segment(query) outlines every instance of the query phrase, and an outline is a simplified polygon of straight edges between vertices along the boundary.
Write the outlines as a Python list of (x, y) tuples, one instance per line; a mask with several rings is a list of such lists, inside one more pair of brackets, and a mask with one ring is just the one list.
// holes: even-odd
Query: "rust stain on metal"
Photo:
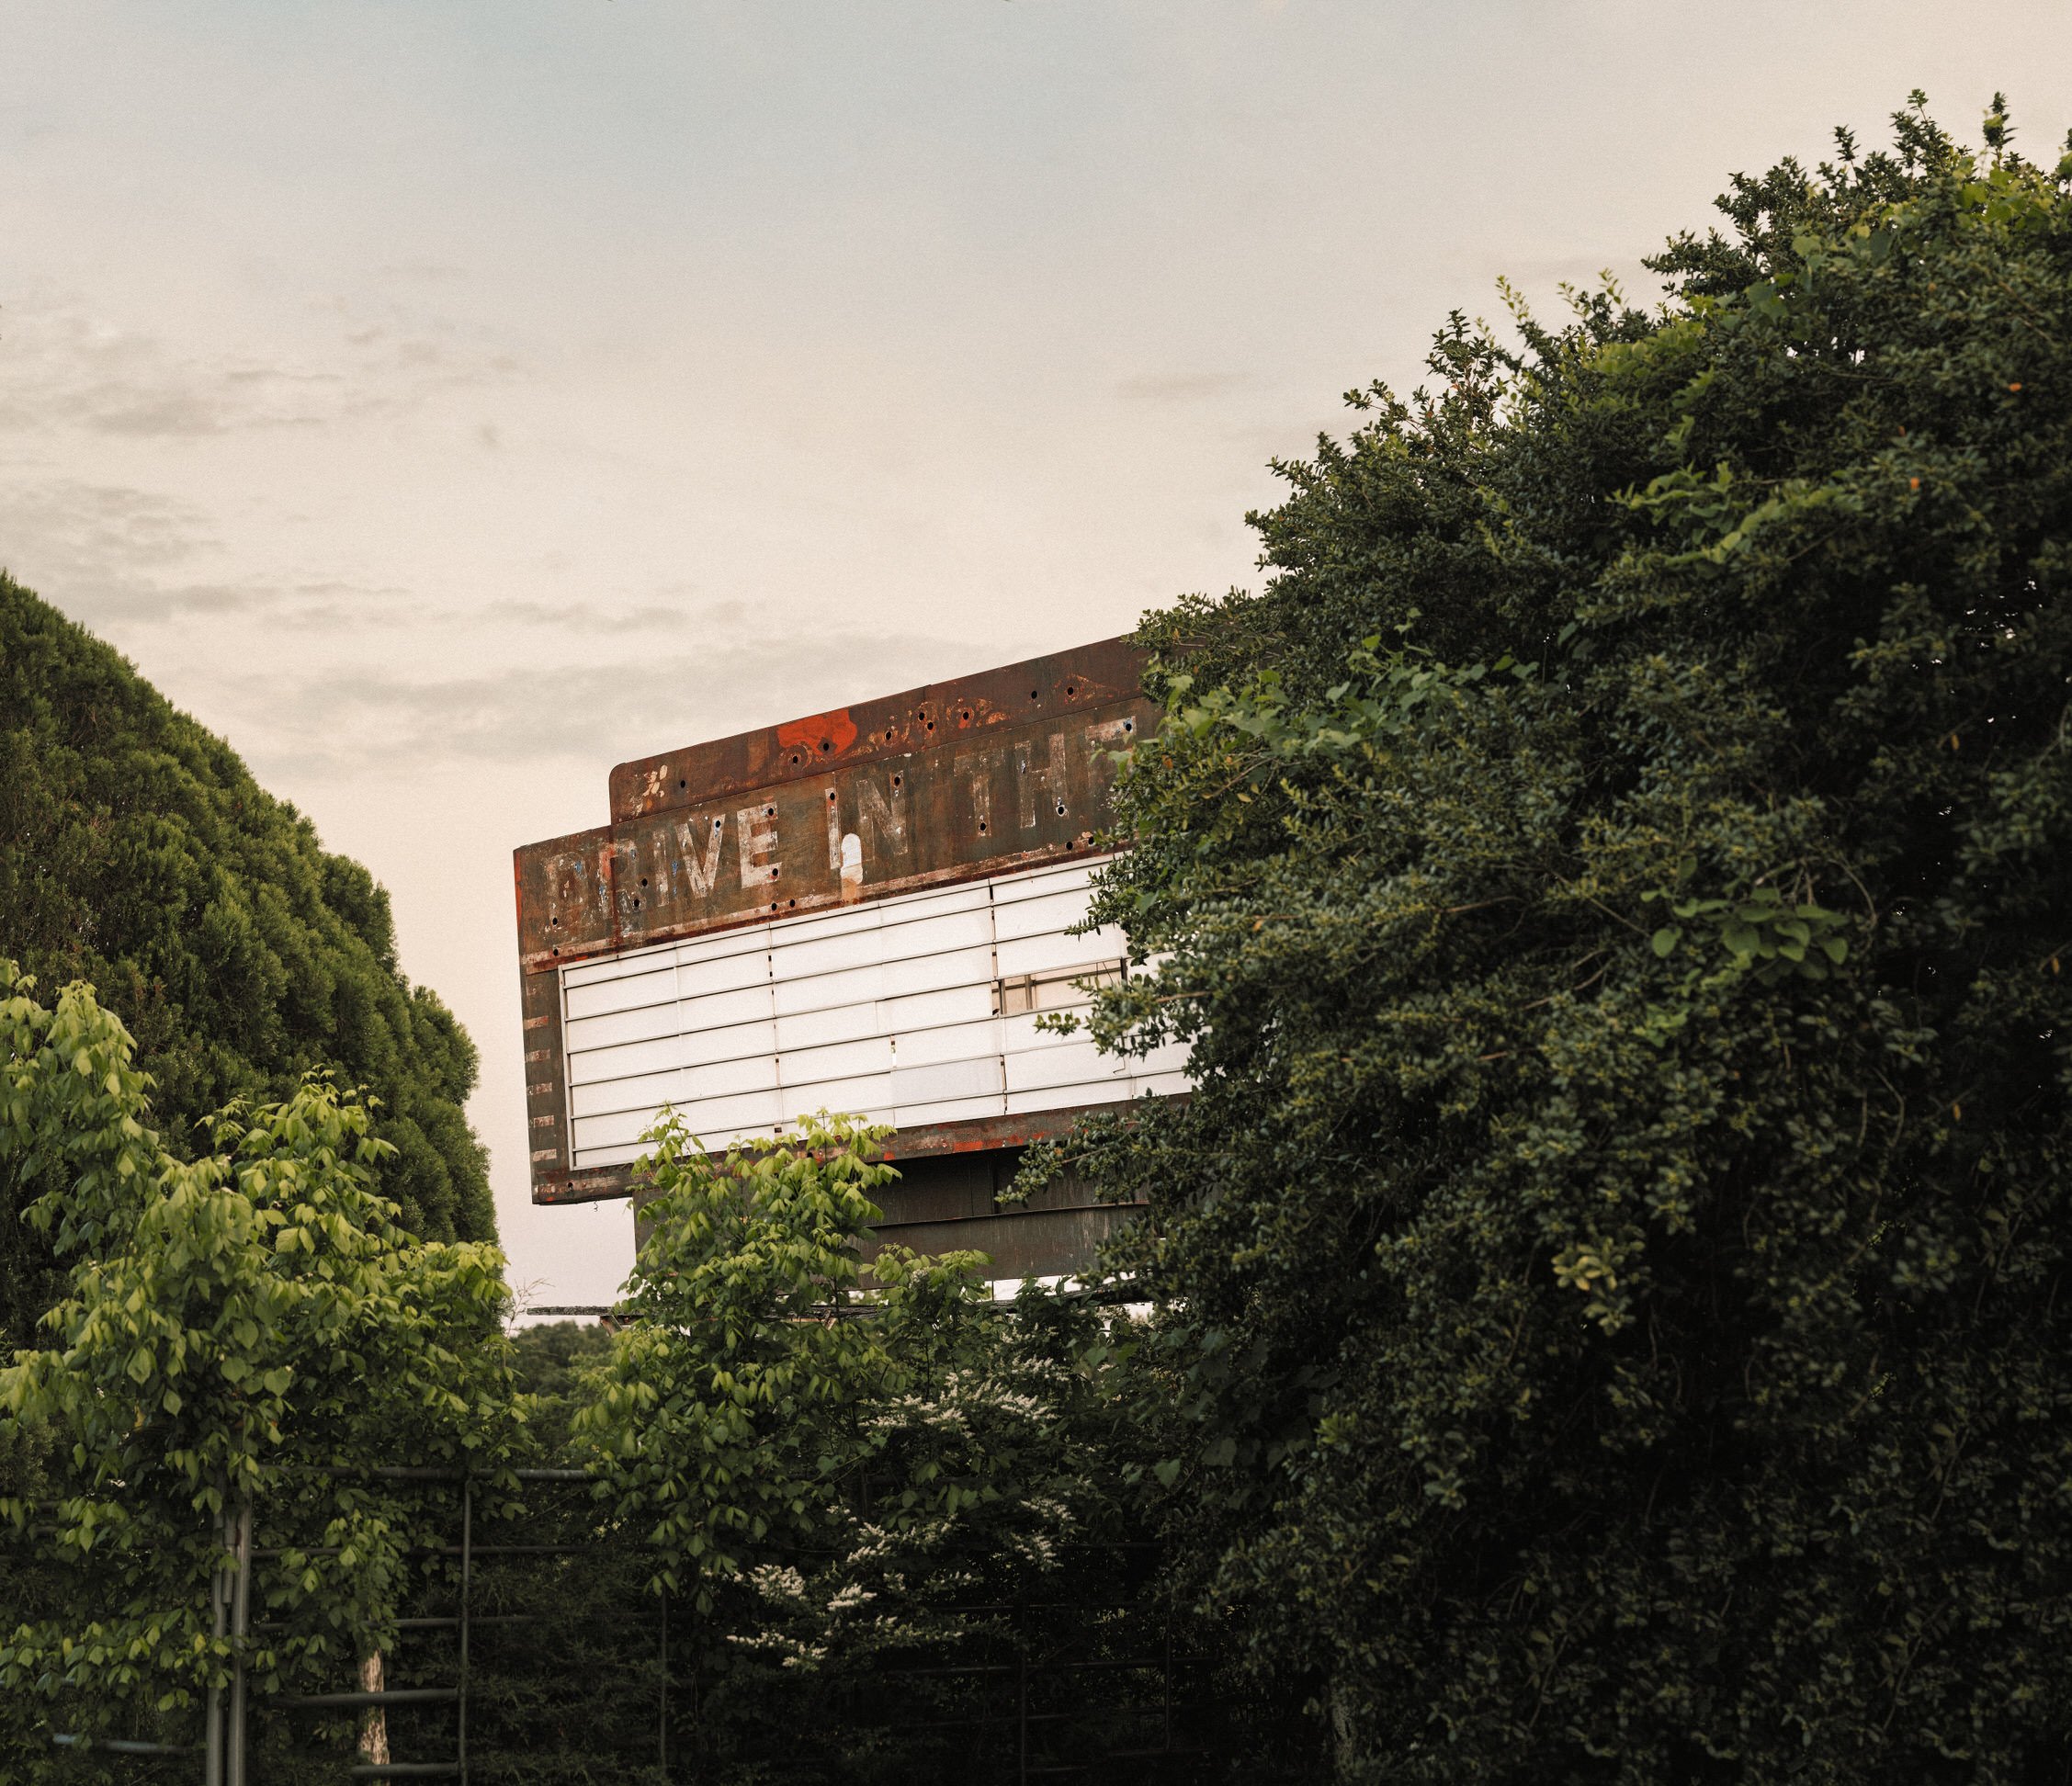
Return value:
[[(949, 683), (927, 705), (952, 716), (943, 740), (911, 748), (851, 746), (844, 762), (826, 714), (805, 726), (828, 750), (811, 769), (751, 786), (722, 772), (709, 784), (678, 774), (674, 786), (606, 826), (525, 846), (515, 856), (520, 965), (531, 975), (588, 956), (826, 907), (851, 900), (991, 875), (1092, 850), (1105, 820), (1117, 755), (1146, 736), (1160, 713), (1140, 693), (1115, 696), (1106, 684), (1058, 668), (1066, 659), (1039, 659), (1048, 678), (1025, 664), (975, 679), (1023, 687), (1038, 716), (1011, 715)], [(780, 726), (677, 755), (680, 770), (781, 755)], [(1041, 713), (1053, 683), (1064, 713)], [(628, 764), (612, 774), (617, 795)], [(1105, 664), (1113, 643), (1093, 650)]]
[(1093, 706), (1141, 699), (1142, 651), (1123, 639), (1115, 639), (941, 684), (930, 684), (819, 716), (621, 764), (610, 774), (611, 816), (614, 822), (718, 799), (735, 793), (936, 746), (1038, 718), (1074, 715)]
[(521, 974), (522, 1010), (526, 1029), (538, 1034), (546, 1046), (539, 1051), (552, 1070), (539, 1074), (536, 1067), (528, 1069), (526, 1091), (528, 1126), (554, 1131), (554, 1146), (531, 1149), (530, 1166), (536, 1201), (542, 1185), (565, 1176), (570, 1163), (566, 1147), (567, 1091), (562, 1061), (560, 999), (557, 974), (550, 972)]
[(1027, 1113), (988, 1116), (896, 1132), (879, 1150), (877, 1157), (889, 1160), (1023, 1147), (1038, 1140), (1061, 1138), (1079, 1119), (1096, 1111), (1127, 1109), (1128, 1100), (1087, 1104)]

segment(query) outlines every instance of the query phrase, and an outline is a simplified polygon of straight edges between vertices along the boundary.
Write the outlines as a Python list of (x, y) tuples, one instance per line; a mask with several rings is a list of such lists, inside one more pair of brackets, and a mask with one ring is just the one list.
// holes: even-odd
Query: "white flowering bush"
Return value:
[(781, 1139), (742, 1140), (723, 1157), (708, 1156), (672, 1116), (656, 1130), (646, 1170), (660, 1191), (624, 1306), (631, 1318), (575, 1421), (608, 1510), (652, 1546), (651, 1587), (694, 1603), (725, 1703), (706, 1705), (708, 1724), (725, 1724), (729, 1712), (794, 1736), (845, 1688), (994, 1638), (1012, 1644), (1015, 1611), (1032, 1599), (1056, 1599), (1082, 1543), (1112, 1532), (1114, 1464), (1097, 1448), (1114, 1440), (1109, 1346), (1100, 1318), (1032, 1285), (1013, 1306), (994, 1303), (980, 1253), (924, 1257), (888, 1245), (864, 1262), (874, 1191), (897, 1174), (870, 1157), (881, 1132), (824, 1116)]

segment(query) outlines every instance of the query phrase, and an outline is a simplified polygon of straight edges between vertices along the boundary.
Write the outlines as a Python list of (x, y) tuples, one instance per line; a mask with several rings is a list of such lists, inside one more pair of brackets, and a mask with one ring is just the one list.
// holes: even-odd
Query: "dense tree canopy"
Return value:
[[(1115, 1603), (1115, 1554), (1081, 1546), (1116, 1539), (1127, 1526), (1117, 1490), (1136, 1452), (1108, 1324), (1094, 1313), (1030, 1284), (1012, 1309), (993, 1303), (976, 1252), (925, 1258), (890, 1244), (877, 1249), (865, 1282), (857, 1244), (880, 1215), (869, 1196), (898, 1173), (868, 1157), (884, 1131), (810, 1118), (786, 1138), (745, 1138), (710, 1157), (670, 1116), (651, 1136), (650, 1227), (621, 1307), (629, 1319), (575, 1418), (576, 1441), (615, 1519), (646, 1543), (653, 1587), (684, 1598), (709, 1633), (708, 1743), (731, 1760), (712, 1778), (758, 1782), (968, 1778), (974, 1711), (968, 1691), (997, 1645), (1028, 1641), (1009, 1617), (1015, 1600)], [(913, 1724), (899, 1736), (876, 1728), (890, 1693)]]
[[(68, 1269), (43, 1347), (0, 1369), (0, 1779), (51, 1782), (134, 1779), (130, 1743), (165, 1744), (186, 1775), (209, 1694), (243, 1673), (257, 1779), (336, 1780), (354, 1752), (393, 1735), (399, 1761), (435, 1766), (460, 1742), (451, 1690), (466, 1683), (470, 1765), (501, 1779), (649, 1781), (664, 1742), (687, 1777), (742, 1786), (986, 1780), (1075, 1752), (1141, 1751), (1163, 1727), (1175, 1640), (1197, 1679), (1205, 1632), (1172, 1629), (1138, 1590), (1149, 1572), (1126, 1492), (1140, 1462), (1128, 1320), (1032, 1285), (1010, 1310), (991, 1301), (973, 1253), (932, 1260), (885, 1248), (864, 1280), (856, 1245), (890, 1168), (866, 1157), (879, 1133), (819, 1122), (709, 1158), (670, 1118), (653, 1137), (657, 1199), (616, 1334), (567, 1328), (505, 1339), (502, 1255), (482, 1243), (420, 1243), (378, 1189), (389, 1155), (361, 1105), (317, 1077), (284, 1102), (217, 1120), (203, 1158), (175, 1160), (155, 1136), (130, 1037), (82, 985), (43, 1006), (0, 960), (0, 1155), (48, 1187), (28, 1210)], [(250, 1542), (249, 1629), (217, 1630), (210, 1583)], [(379, 1673), (398, 1700), (377, 1732), (356, 1707), (295, 1702)]]
[(1660, 311), (1587, 294), (1559, 330), (1518, 316), (1520, 345), (1456, 318), (1435, 343), (1431, 391), (1356, 393), (1357, 429), (1284, 471), (1286, 502), (1256, 518), (1272, 579), (1260, 596), (1195, 601), (1149, 623), (1172, 718), (1122, 784), (1123, 820), (1137, 838), (1098, 899), (1155, 967), (1104, 996), (1104, 1031), (1193, 1041), (1198, 1090), (1091, 1139), (1092, 1169), (1151, 1205), (1119, 1260), (1157, 1300), (1152, 1345), (1178, 1388), (1167, 1526), (1186, 1591), (1236, 1620), (1262, 1672), (1309, 1695), (1347, 1779), (1512, 1781), (2057, 1780), (2072, 1735), (2072, 163), (2019, 160), (1997, 115), (1974, 157), (1915, 106), (1889, 151), (1734, 181), (1721, 232), (1669, 245)]
[[(51, 996), (71, 979), (88, 980), (136, 1036), (139, 1067), (153, 1079), (155, 1116), (176, 1154), (207, 1147), (198, 1121), (233, 1098), (282, 1099), (309, 1069), (327, 1067), (379, 1099), (378, 1135), (397, 1150), (383, 1182), (413, 1230), (433, 1238), (493, 1238), (494, 1220), (482, 1151), (462, 1113), (477, 1068), (474, 1046), (437, 997), (400, 973), (386, 895), (359, 864), (323, 852), (310, 821), (258, 787), (230, 747), (174, 709), (119, 654), (0, 572), (0, 947)], [(0, 1343), (25, 1341), (24, 1312), (41, 1298), (23, 1279), (49, 1262), (23, 1251), (20, 1185), (0, 1178)]]

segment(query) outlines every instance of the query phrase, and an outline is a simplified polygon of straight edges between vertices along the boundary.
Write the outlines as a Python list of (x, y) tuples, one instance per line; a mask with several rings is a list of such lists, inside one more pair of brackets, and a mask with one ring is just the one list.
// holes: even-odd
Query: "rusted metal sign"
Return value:
[[(765, 922), (1086, 854), (1098, 848), (1118, 758), (1155, 725), (1159, 710), (1140, 693), (1142, 653), (1124, 640), (1112, 640), (617, 766), (612, 773), (609, 825), (519, 848), (515, 860), (534, 1201), (549, 1203), (624, 1195), (631, 1187), (624, 1166), (572, 1171), (563, 1039), (563, 972), (575, 964), (732, 926)], [(1072, 1112), (1047, 1112), (902, 1132), (891, 1150), (900, 1157), (1013, 1146), (1064, 1128)]]

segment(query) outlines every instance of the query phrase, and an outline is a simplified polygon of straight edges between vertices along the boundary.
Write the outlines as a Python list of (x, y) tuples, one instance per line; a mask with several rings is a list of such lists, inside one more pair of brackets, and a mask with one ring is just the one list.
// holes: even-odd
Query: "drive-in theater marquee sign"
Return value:
[(1068, 1187), (1014, 1223), (992, 1200), (1020, 1146), (1063, 1131), (1081, 1110), (1185, 1084), (1177, 1053), (1124, 1060), (1036, 1025), (1042, 1012), (1085, 1001), (1085, 988), (1123, 971), (1123, 946), (1114, 933), (1067, 934), (1083, 915), (1118, 758), (1156, 725), (1157, 708), (1140, 694), (1141, 654), (1123, 640), (1112, 640), (622, 765), (612, 771), (610, 825), (518, 849), (515, 866), (533, 1198), (542, 1203), (628, 1195), (642, 1135), (666, 1104), (711, 1148), (821, 1108), (861, 1113), (896, 1130), (886, 1152), (903, 1167), (884, 1228), (914, 1244), (979, 1246), (1006, 1271), (1070, 1265), (1105, 1229), (1110, 1215)]

